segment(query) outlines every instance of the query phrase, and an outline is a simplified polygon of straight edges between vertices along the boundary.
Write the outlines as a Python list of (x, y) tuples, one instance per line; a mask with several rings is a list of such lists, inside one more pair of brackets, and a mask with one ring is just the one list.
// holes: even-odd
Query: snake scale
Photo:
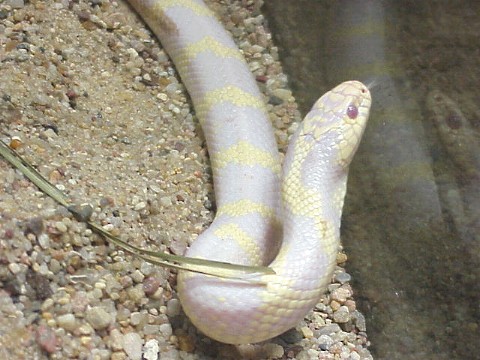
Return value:
[(188, 249), (187, 256), (247, 265), (269, 265), (275, 271), (275, 275), (261, 275), (260, 281), (238, 281), (180, 271), (178, 278), (178, 294), (184, 310), (195, 326), (208, 336), (221, 342), (235, 344), (258, 342), (274, 337), (297, 325), (316, 304), (332, 275), (339, 243), (340, 221), (349, 165), (363, 133), (369, 113), (371, 101), (369, 90), (360, 82), (350, 81), (341, 84), (321, 97), (315, 104), (293, 136), (282, 169), (275, 139), (262, 96), (248, 67), (232, 39), (201, 0), (128, 0), (157, 36), (173, 61), (191, 97), (206, 138), (213, 172), (217, 214), (212, 224)]

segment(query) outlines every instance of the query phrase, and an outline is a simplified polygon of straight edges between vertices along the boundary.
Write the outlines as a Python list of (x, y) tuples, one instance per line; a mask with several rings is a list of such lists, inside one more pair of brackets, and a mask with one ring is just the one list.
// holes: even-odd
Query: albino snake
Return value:
[(239, 344), (262, 341), (273, 337), (295, 326), (318, 301), (333, 272), (339, 241), (340, 219), (346, 187), (348, 167), (360, 141), (369, 113), (371, 101), (369, 90), (357, 81), (345, 82), (323, 96), (316, 103), (293, 137), (282, 170), (272, 129), (261, 95), (245, 61), (230, 37), (201, 0), (128, 0), (159, 39), (174, 62), (192, 99), (206, 138), (213, 171), (216, 200), (218, 210), (214, 222), (193, 244), (187, 252), (188, 256), (248, 265), (269, 265), (277, 274), (262, 276), (259, 282), (237, 281), (180, 271), (178, 279), (178, 292), (184, 310), (193, 323), (206, 335), (221, 342)]

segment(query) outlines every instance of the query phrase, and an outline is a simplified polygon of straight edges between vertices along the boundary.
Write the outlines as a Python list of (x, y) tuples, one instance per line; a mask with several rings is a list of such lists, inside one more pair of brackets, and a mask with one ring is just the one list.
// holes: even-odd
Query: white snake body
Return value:
[(261, 94), (243, 58), (229, 35), (201, 0), (129, 0), (160, 40), (173, 60), (192, 99), (206, 138), (213, 171), (217, 210), (214, 222), (192, 245), (186, 255), (188, 256), (248, 265), (269, 265), (277, 274), (263, 276), (260, 282), (236, 281), (180, 271), (178, 279), (178, 292), (184, 310), (193, 323), (206, 335), (221, 342), (236, 344), (259, 342), (273, 337), (297, 325), (316, 304), (332, 274), (339, 243), (339, 228), (349, 164), (356, 150), (368, 117), (371, 102), (369, 90), (361, 83), (352, 81), (341, 84), (318, 100), (292, 139), (282, 171), (273, 133)]

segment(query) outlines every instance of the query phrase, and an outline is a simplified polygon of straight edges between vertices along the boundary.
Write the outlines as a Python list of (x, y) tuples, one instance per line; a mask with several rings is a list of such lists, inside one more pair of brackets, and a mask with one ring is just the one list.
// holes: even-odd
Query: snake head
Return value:
[(370, 92), (366, 86), (358, 81), (348, 81), (339, 85), (322, 96), (314, 105), (311, 110), (307, 115), (300, 129), (299, 137), (304, 137), (305, 142), (311, 143), (311, 146), (317, 148), (323, 161), (336, 162), (343, 170), (348, 167), (357, 149), (364, 131), (369, 115), (371, 103), (371, 97)]

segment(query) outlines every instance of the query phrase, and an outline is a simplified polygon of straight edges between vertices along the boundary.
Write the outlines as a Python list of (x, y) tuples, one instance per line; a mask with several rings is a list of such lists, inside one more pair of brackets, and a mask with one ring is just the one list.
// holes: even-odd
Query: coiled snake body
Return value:
[(128, 0), (155, 33), (173, 60), (192, 99), (206, 138), (213, 171), (216, 200), (218, 210), (214, 222), (193, 244), (187, 252), (188, 256), (248, 265), (269, 265), (277, 274), (264, 276), (257, 282), (229, 280), (181, 271), (178, 278), (178, 291), (183, 308), (193, 323), (208, 336), (221, 342), (238, 344), (262, 341), (278, 335), (299, 323), (308, 311), (314, 307), (332, 274), (339, 243), (339, 228), (349, 164), (356, 150), (368, 118), (371, 100), (369, 90), (357, 80), (343, 83), (321, 97), (315, 104), (292, 139), (282, 170), (273, 133), (261, 94), (242, 56), (229, 35), (201, 0)]

